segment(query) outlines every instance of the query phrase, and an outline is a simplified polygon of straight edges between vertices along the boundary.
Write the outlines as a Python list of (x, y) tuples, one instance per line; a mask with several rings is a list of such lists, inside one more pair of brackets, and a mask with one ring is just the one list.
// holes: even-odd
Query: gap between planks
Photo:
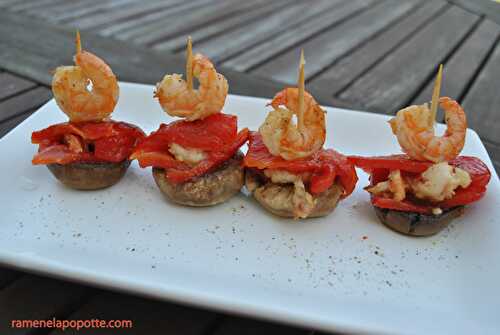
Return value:
[[(451, 7), (430, 24), (411, 37), (410, 41), (394, 51), (364, 75), (360, 77), (341, 94), (339, 95), (342, 99), (350, 101), (358, 101), (367, 106), (368, 110), (380, 111), (386, 114), (392, 114), (400, 108), (413, 100), (415, 93), (421, 90), (424, 83), (429, 81), (437, 64), (445, 60), (461, 43), (479, 21), (479, 17), (466, 12), (457, 7)], [(443, 26), (440, 21), (445, 20), (449, 23)], [(427, 47), (431, 40), (434, 48)]]
[(335, 29), (350, 20), (368, 10), (373, 1), (366, 1), (354, 0), (350, 2), (342, 2), (337, 6), (319, 16), (313, 21), (300, 24), (288, 30), (281, 35), (263, 42), (253, 48), (233, 57), (223, 62), (223, 65), (234, 69), (241, 72), (251, 72), (270, 61), (287, 53), (297, 48), (303, 43), (315, 38), (332, 29)]
[(412, 36), (419, 32), (428, 24), (438, 17), (445, 10), (450, 6), (444, 1), (426, 2), (426, 3), (392, 26), (387, 28), (383, 33), (360, 46), (347, 55), (334, 62), (327, 70), (311, 80), (310, 85), (314, 87), (320, 87), (325, 86), (329, 88), (334, 96), (340, 94), (348, 88), (352, 83), (365, 74), (378, 64), (386, 57), (410, 41)]
[[(304, 42), (300, 47), (303, 48), (308, 60), (308, 65), (306, 69), (306, 80), (315, 76), (322, 71), (325, 67), (352, 50), (359, 45), (403, 16), (408, 14), (416, 5), (413, 1), (397, 1), (389, 0), (377, 4), (358, 15), (344, 22), (344, 23), (326, 31), (315, 37)], [(263, 65), (250, 72), (253, 74), (257, 74), (275, 79), (290, 84), (296, 82), (296, 72), (299, 56), (299, 48), (294, 48), (288, 52), (272, 59)]]
[(437, 72), (440, 64), (446, 64), (454, 55), (458, 51), (472, 35), (480, 25), (483, 19), (479, 17), (459, 40), (455, 43), (445, 55), (435, 64), (434, 69), (430, 72), (426, 78), (414, 92), (412, 96), (410, 97), (399, 106), (395, 109), (394, 113), (399, 109), (403, 107), (411, 104), (420, 94), (427, 86), (432, 86)]

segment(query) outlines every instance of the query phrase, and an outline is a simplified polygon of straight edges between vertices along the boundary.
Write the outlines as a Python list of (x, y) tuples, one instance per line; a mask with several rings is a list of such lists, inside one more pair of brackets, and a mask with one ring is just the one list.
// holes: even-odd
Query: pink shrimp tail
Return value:
[(286, 106), (288, 101), (289, 91), (290, 90), (297, 89), (295, 88), (286, 88), (276, 94), (273, 98), (271, 102), (267, 104), (267, 106), (271, 106), (276, 109), (277, 108), (281, 105), (282, 105)]

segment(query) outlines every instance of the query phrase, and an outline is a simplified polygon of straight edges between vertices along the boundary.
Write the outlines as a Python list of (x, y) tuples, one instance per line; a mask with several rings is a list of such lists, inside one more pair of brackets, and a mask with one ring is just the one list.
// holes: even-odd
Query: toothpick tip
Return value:
[(191, 36), (188, 36), (187, 42), (186, 59), (186, 76), (188, 89), (191, 90), (193, 89), (192, 68), (193, 57), (192, 52), (192, 41)]
[(440, 64), (437, 75), (435, 81), (434, 86), (431, 103), (431, 109), (430, 124), (434, 124), (437, 113), (438, 106), (441, 87), (442, 77), (443, 64)]
[(76, 32), (76, 49), (77, 53), (81, 53), (82, 50), (81, 41), (79, 29), (77, 29)]

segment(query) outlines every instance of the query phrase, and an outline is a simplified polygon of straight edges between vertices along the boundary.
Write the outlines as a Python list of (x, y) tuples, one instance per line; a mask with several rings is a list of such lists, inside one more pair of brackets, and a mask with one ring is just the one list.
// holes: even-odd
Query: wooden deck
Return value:
[[(135, 0), (70, 1), (58, 0), (0, 0), (0, 138), (50, 98), (50, 70), (61, 64), (71, 64), (75, 28), (81, 29), (86, 47), (106, 59), (121, 80), (154, 84), (165, 72), (184, 71), (183, 50), (187, 34), (193, 37), (195, 49), (211, 57), (229, 79), (232, 93), (270, 97), (285, 84), (294, 84), (296, 77), (299, 50), (304, 47), (307, 60), (306, 72), (308, 89), (324, 104), (394, 115), (401, 106), (430, 100), (433, 79), (439, 62), (445, 65), (443, 93), (459, 100), (467, 112), (469, 124), (482, 138), (499, 173), (500, 165), (500, 5), (486, 0), (471, 4), (467, 1), (363, 0), (266, 1), (202, 0), (153, 0), (146, 2)], [(33, 330), (9, 328), (10, 319), (45, 319), (55, 317), (63, 319), (133, 319), (135, 327), (127, 334), (227, 334), (242, 333), (307, 334), (311, 331), (139, 298), (27, 274), (0, 267), (0, 334), (31, 334)], [(35, 334), (62, 334), (43, 329)]]
[[(66, 40), (55, 41), (51, 36), (33, 32), (31, 38), (25, 28), (31, 18), (43, 21), (54, 27), (68, 31), (78, 28), (87, 36), (87, 32), (116, 40), (112, 45), (119, 49), (120, 44), (135, 45), (139, 52), (144, 48), (156, 51), (157, 58), (163, 54), (181, 58), (187, 34), (191, 35), (195, 43), (195, 51), (203, 52), (225, 69), (251, 74), (257, 77), (291, 84), (295, 81), (299, 50), (304, 47), (307, 59), (306, 75), (309, 89), (323, 97), (322, 102), (363, 109), (379, 113), (392, 114), (404, 105), (429, 101), (432, 81), (438, 64), (442, 62), (446, 66), (442, 93), (454, 97), (466, 107), (471, 128), (475, 129), (487, 145), (497, 168), (500, 161), (497, 151), (500, 140), (500, 122), (494, 122), (499, 101), (497, 92), (500, 80), (498, 75), (500, 23), (499, 5), (485, 1), (486, 16), (480, 12), (482, 1), (471, 5), (465, 1), (363, 0), (314, 0), (312, 5), (308, 1), (288, 0), (263, 1), (196, 0), (187, 2), (176, 0), (155, 0), (144, 3), (135, 0), (73, 1), (47, 0), (0, 0), (1, 16), (9, 18), (15, 27), (4, 27), (0, 42), (3, 50), (0, 56), (4, 67), (45, 84), (49, 84), (49, 73), (38, 74), (28, 73), (24, 63), (31, 62), (40, 67), (37, 56), (45, 57), (49, 52), (52, 59), (42, 59), (40, 71), (68, 60), (72, 49)], [(137, 78), (137, 70), (116, 69), (122, 79), (153, 82), (165, 71), (153, 73), (144, 62), (142, 66), (147, 74)], [(112, 64), (124, 68), (132, 57), (124, 54)], [(29, 45), (22, 44), (35, 38), (37, 43)], [(231, 80), (231, 87), (234, 92), (237, 82)], [(29, 46), (33, 53), (28, 55), (24, 52)], [(56, 55), (54, 48), (62, 48), (60, 53)], [(19, 55), (11, 48), (17, 46)], [(20, 40), (11, 37), (21, 35)]]

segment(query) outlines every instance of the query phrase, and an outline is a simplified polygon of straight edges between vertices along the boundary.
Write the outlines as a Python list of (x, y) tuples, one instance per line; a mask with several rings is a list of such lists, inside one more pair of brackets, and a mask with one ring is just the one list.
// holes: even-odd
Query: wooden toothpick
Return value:
[(304, 102), (305, 81), (304, 70), (305, 61), (304, 57), (304, 53), (303, 48), (301, 51), (299, 67), (298, 86), (298, 95), (299, 103), (297, 116), (298, 126), (299, 130), (303, 130), (304, 124), (303, 124)]
[(77, 30), (76, 33), (76, 50), (77, 54), (81, 53), (82, 52), (82, 48), (80, 36), (79, 30)]
[(432, 96), (431, 107), (431, 118), (429, 121), (430, 124), (434, 125), (436, 118), (437, 111), (439, 100), (441, 86), (442, 78), (442, 72), (443, 66), (444, 65), (440, 64), (437, 76), (435, 82)]
[(187, 44), (186, 65), (186, 71), (187, 85), (189, 90), (193, 90), (193, 86), (192, 65), (193, 58), (192, 53), (192, 41), (191, 36), (188, 36)]

